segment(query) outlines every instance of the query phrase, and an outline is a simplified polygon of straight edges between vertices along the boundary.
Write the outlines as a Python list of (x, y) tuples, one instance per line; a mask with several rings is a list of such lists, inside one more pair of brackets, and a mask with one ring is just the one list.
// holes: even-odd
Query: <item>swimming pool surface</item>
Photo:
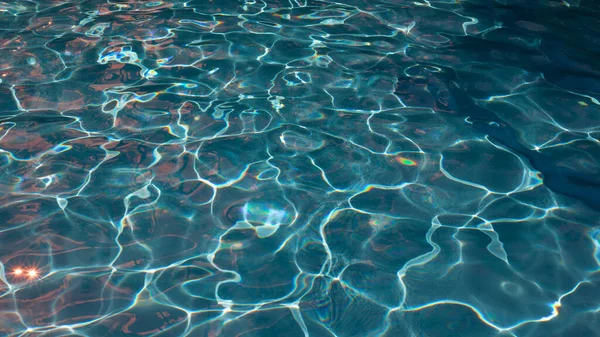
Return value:
[(592, 0), (416, 0), (182, 0), (160, 1), (126, 0), (0, 0), (0, 337), (114, 336), (265, 337), (600, 337), (600, 2)]

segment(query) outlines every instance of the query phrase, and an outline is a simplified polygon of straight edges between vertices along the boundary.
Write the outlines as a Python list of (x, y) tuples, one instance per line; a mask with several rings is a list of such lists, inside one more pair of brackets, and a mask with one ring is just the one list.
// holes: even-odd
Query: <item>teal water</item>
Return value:
[(600, 3), (582, 0), (426, 1), (233, 0), (111, 1), (0, 1), (0, 337), (118, 336), (327, 337), (589, 337), (600, 335)]

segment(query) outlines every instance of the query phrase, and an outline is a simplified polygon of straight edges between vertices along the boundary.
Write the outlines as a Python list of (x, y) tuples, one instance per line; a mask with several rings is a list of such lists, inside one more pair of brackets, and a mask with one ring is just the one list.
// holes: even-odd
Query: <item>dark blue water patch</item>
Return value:
[(518, 133), (504, 122), (491, 110), (478, 106), (473, 99), (467, 96), (465, 92), (460, 90), (454, 81), (449, 86), (460, 113), (467, 116), (475, 129), (486, 134), (496, 141), (528, 159), (532, 166), (542, 174), (545, 185), (555, 192), (579, 199), (594, 210), (600, 210), (598, 195), (600, 195), (600, 174), (588, 175), (566, 167), (561, 167), (558, 159), (527, 148), (520, 142)]
[(502, 130), (503, 126), (490, 125), (490, 123), (481, 122), (477, 124), (478, 128), (503, 144), (526, 157), (533, 166), (542, 173), (544, 182), (546, 186), (554, 191), (580, 200), (596, 210), (600, 210), (600, 201), (597, 196), (600, 195), (600, 175), (589, 176), (568, 168), (561, 167), (557, 165), (555, 160), (548, 156), (527, 149), (516, 140), (516, 136), (512, 130)]

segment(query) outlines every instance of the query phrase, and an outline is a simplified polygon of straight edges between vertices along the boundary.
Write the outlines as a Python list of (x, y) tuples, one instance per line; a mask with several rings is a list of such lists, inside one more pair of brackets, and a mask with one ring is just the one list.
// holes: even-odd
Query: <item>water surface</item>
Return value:
[(302, 0), (40, 1), (0, 1), (0, 336), (45, 337), (65, 336), (382, 337), (563, 337), (600, 336), (600, 19), (598, 1), (505, 0), (499, 1)]

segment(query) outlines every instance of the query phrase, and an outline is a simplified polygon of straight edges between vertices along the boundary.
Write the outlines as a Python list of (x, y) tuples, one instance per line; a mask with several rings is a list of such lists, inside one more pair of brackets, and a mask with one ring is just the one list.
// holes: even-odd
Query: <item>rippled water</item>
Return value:
[(218, 336), (411, 337), (600, 336), (600, 2), (591, 0), (413, 1), (387, 0), (267, 0), (113, 1), (5, 0), (0, 8), (0, 336)]

